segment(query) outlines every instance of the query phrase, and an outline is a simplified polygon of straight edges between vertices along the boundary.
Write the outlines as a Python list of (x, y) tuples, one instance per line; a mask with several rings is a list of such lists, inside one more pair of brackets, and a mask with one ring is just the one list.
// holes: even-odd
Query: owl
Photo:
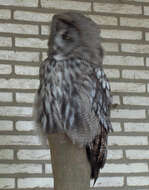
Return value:
[(100, 40), (100, 28), (91, 19), (78, 12), (65, 12), (54, 16), (51, 25), (51, 30), (48, 45), (49, 46), (48, 53), (48, 57), (41, 63), (39, 79), (40, 79), (40, 84), (36, 94), (35, 107), (36, 122), (40, 125), (40, 127), (45, 134), (64, 132), (73, 143), (85, 149), (86, 149), (86, 154), (91, 167), (91, 177), (96, 181), (99, 172), (106, 162), (107, 152), (107, 144), (108, 134), (112, 129), (110, 118), (110, 111), (112, 100), (109, 83), (103, 69), (103, 51)]

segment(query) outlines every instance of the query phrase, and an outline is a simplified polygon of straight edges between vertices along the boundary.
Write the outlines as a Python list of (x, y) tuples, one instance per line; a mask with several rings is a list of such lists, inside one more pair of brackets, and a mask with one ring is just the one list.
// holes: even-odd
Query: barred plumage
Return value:
[[(52, 25), (51, 36), (54, 38), (49, 41), (49, 57), (40, 65), (40, 85), (37, 94), (35, 103), (36, 119), (45, 133), (55, 133), (64, 132), (72, 141), (74, 143), (86, 148), (87, 155), (91, 166), (91, 177), (97, 180), (99, 169), (103, 167), (105, 163), (107, 154), (107, 137), (108, 133), (112, 128), (110, 120), (110, 108), (112, 101), (110, 90), (110, 86), (103, 69), (102, 63), (103, 51), (100, 45), (100, 41), (98, 35), (98, 29), (96, 24), (89, 19), (78, 13), (63, 13), (54, 17)], [(68, 44), (70, 49), (65, 51), (63, 45), (67, 42), (63, 42), (64, 35), (68, 35), (68, 32), (72, 39), (72, 47)], [(87, 43), (83, 43), (87, 38), (89, 34), (94, 42)], [(84, 39), (81, 44), (75, 39), (77, 38), (83, 35)], [(83, 27), (89, 29), (82, 32), (81, 28), (83, 24)], [(60, 24), (56, 25), (57, 21), (61, 22), (61, 27)], [(89, 27), (94, 25), (94, 28)], [(55, 32), (59, 33), (56, 36)], [(75, 32), (79, 30), (79, 33)], [(56, 27), (59, 29), (55, 30)], [(63, 36), (61, 40), (61, 36)]]

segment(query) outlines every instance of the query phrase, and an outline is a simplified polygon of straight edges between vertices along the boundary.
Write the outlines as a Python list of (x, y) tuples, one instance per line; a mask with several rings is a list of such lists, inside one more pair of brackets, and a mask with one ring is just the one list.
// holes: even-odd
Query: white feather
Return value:
[(101, 76), (101, 70), (98, 70), (96, 73), (97, 78), (99, 79)]

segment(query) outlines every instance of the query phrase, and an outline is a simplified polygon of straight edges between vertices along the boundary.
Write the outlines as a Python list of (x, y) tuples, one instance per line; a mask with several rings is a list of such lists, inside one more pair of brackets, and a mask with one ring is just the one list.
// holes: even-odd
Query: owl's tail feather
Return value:
[[(95, 172), (96, 171), (92, 171), (91, 174), (92, 172), (91, 177), (92, 178), (94, 179), (93, 186), (93, 188), (97, 180), (99, 171), (96, 170), (97, 173), (95, 175)], [(94, 174), (92, 173), (93, 172), (94, 172)]]
[(101, 134), (95, 137), (95, 139), (88, 145), (86, 145), (86, 149), (87, 157), (89, 161), (91, 168), (91, 178), (95, 180), (94, 181), (93, 186), (94, 186), (98, 177), (98, 175), (100, 171), (100, 169), (102, 169), (103, 168), (106, 161), (107, 153), (107, 133), (103, 127), (101, 133)]

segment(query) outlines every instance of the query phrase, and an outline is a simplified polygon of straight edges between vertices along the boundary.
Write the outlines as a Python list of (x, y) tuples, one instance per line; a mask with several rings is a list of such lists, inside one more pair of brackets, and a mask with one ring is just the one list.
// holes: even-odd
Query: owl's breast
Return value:
[[(44, 111), (46, 120), (49, 124), (45, 124), (45, 126), (49, 125), (48, 130), (52, 131), (51, 132), (65, 129), (69, 126), (71, 128), (75, 128), (75, 126), (80, 126), (81, 119), (78, 118), (84, 117), (82, 114), (86, 113), (88, 109), (90, 110), (91, 101), (90, 100), (92, 90), (93, 82), (91, 76), (91, 70), (89, 66), (78, 60), (68, 60), (66, 61), (56, 61), (51, 63), (46, 61), (41, 70), (41, 75), (40, 92), (42, 96), (43, 106)], [(87, 108), (83, 108), (86, 100), (88, 104)], [(88, 118), (88, 115), (86, 114), (85, 118)]]
[(43, 72), (44, 78), (43, 82), (44, 88), (46, 93), (50, 94), (51, 98), (58, 102), (59, 106), (61, 103), (64, 97), (67, 101), (71, 98), (76, 95), (79, 95), (80, 90), (83, 86), (85, 90), (88, 91), (88, 88), (92, 87), (92, 80), (90, 76), (91, 71), (90, 70), (91, 67), (87, 66), (89, 65), (84, 64), (84, 62), (78, 59), (69, 59), (71, 60), (55, 61), (55, 60), (50, 63), (45, 64), (44, 70)]
[(72, 89), (76, 87), (77, 81), (79, 81), (79, 79), (81, 75), (81, 70), (75, 68), (75, 62), (73, 62), (66, 60), (68, 61), (58, 61), (53, 65), (52, 66), (50, 76), (50, 81), (52, 89), (52, 91), (55, 97), (71, 96), (74, 89)]

